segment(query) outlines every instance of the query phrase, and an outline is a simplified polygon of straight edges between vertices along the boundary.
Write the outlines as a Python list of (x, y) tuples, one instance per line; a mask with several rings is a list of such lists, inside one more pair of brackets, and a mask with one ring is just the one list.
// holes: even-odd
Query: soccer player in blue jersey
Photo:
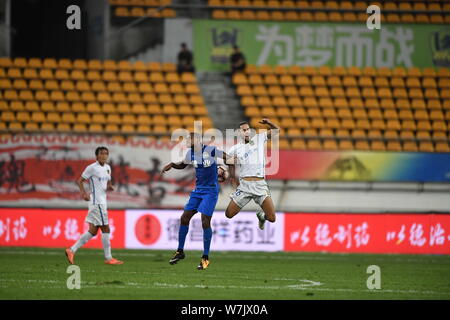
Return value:
[[(233, 159), (224, 152), (211, 145), (202, 144), (201, 135), (196, 133), (190, 133), (190, 146), (183, 161), (178, 163), (169, 163), (162, 169), (162, 174), (172, 168), (177, 169), (185, 169), (190, 163), (195, 167), (196, 175), (196, 188), (191, 192), (189, 200), (185, 206), (180, 220), (178, 248), (169, 262), (172, 265), (185, 258), (184, 247), (186, 237), (188, 233), (190, 220), (197, 212), (201, 213), (202, 226), (203, 230), (204, 249), (202, 257), (197, 269), (204, 270), (208, 268), (209, 263), (209, 253), (212, 236), (211, 220), (219, 195), (218, 172), (217, 159), (222, 157), (227, 165), (232, 166)], [(229, 170), (233, 173), (235, 170)]]

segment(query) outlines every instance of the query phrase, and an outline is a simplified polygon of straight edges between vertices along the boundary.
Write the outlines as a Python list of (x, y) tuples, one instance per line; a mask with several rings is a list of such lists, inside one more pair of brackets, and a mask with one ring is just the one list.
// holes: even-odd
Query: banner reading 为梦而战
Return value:
[(248, 64), (260, 65), (264, 64), (273, 65), (327, 66), (390, 67), (450, 67), (450, 49), (446, 41), (450, 33), (450, 29), (447, 25), (399, 24), (382, 24), (380, 30), (369, 30), (364, 23), (352, 23), (346, 24), (314, 22), (278, 22), (256, 21), (239, 21), (195, 19), (193, 23), (195, 65), (198, 71), (224, 71), (229, 70), (229, 58), (232, 52), (233, 45), (238, 45), (245, 56)]

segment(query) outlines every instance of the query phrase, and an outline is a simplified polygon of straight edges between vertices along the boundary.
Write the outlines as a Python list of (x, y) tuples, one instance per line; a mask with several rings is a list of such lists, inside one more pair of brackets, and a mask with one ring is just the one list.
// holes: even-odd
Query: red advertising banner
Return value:
[(332, 252), (381, 253), (430, 254), (450, 254), (450, 214), (332, 214), (310, 213), (285, 213), (285, 234), (284, 251)]
[[(0, 246), (37, 247), (60, 248), (71, 246), (88, 229), (88, 225), (84, 221), (88, 210), (38, 209), (0, 208)], [(125, 213), (121, 210), (108, 210), (108, 215), (111, 232), (111, 246), (114, 248), (124, 248)], [(84, 246), (88, 248), (102, 248), (101, 238), (99, 229), (99, 233)]]

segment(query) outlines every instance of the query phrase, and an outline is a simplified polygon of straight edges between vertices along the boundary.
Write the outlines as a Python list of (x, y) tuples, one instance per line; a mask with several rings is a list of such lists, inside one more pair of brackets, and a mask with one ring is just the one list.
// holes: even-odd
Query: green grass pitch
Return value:
[[(0, 247), (0, 299), (154, 299), (235, 300), (248, 299), (252, 300), (345, 299), (450, 299), (450, 256), (436, 255), (384, 255), (352, 254), (264, 252), (210, 252), (211, 266), (206, 270), (196, 270), (202, 252), (186, 250), (186, 258), (175, 265), (169, 265), (170, 251), (126, 250), (113, 250), (113, 256), (126, 262), (122, 266), (112, 266), (103, 264), (103, 250), (80, 249), (74, 258), (81, 271), (81, 290), (69, 290), (66, 284), (68, 276), (66, 260), (63, 249), (23, 248)], [(381, 270), (381, 289), (369, 290), (366, 284), (369, 275), (366, 268), (370, 265), (378, 265)]]

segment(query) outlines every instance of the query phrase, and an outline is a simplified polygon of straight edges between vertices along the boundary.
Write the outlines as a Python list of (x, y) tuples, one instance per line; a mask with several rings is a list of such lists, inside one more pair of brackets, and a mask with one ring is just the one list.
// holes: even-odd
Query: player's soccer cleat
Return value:
[(68, 247), (65, 251), (66, 256), (68, 261), (70, 264), (74, 264), (74, 252), (69, 248)]
[(170, 260), (169, 262), (171, 265), (175, 264), (180, 260), (185, 258), (185, 256), (184, 252), (176, 251), (173, 256)]
[(105, 264), (116, 265), (120, 265), (124, 263), (123, 261), (118, 260), (114, 258), (113, 258), (109, 260), (105, 260)]
[(208, 259), (202, 258), (198, 266), (197, 265), (197, 270), (204, 270), (208, 268), (209, 264), (210, 264)]
[(264, 230), (264, 226), (265, 222), (266, 221), (264, 212), (260, 211), (256, 213), (256, 215), (259, 221), (259, 228), (262, 230)]

